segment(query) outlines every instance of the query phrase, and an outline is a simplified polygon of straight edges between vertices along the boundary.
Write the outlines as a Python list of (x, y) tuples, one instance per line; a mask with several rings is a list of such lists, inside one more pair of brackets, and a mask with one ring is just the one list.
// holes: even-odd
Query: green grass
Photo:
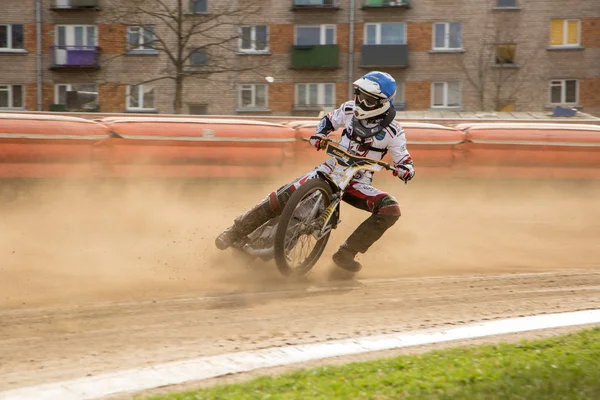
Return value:
[(485, 400), (494, 399), (600, 399), (600, 327), (576, 333), (543, 340), (521, 342), (517, 344), (503, 344), (456, 348), (431, 352), (416, 356), (406, 356), (363, 363), (355, 363), (339, 366), (310, 369), (274, 377), (263, 377), (240, 384), (219, 386), (188, 392), (149, 398), (153, 400), (245, 399), (477, 399)]

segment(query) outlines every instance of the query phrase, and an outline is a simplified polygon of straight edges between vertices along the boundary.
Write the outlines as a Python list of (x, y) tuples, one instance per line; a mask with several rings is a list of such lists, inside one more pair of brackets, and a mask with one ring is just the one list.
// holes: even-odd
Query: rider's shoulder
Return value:
[(355, 102), (353, 101), (348, 101), (344, 103), (343, 103), (341, 107), (340, 107), (344, 112), (346, 114), (353, 114), (355, 105)]
[(402, 127), (398, 122), (394, 121), (393, 120), (387, 128), (386, 126), (386, 130), (390, 135), (392, 137), (396, 137), (404, 134), (403, 128)]

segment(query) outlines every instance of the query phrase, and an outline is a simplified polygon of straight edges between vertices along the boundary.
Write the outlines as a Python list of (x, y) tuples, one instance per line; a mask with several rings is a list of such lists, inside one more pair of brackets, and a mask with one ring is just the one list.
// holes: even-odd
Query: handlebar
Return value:
[[(339, 147), (339, 143), (329, 138), (323, 138), (319, 137), (320, 141), (319, 146), (321, 150), (325, 150), (329, 144), (330, 145), (356, 159), (360, 159), (372, 162), (380, 166), (385, 169), (392, 171), (394, 171), (397, 169), (395, 167), (389, 164), (382, 161), (366, 157), (358, 156), (347, 153), (347, 151)], [(302, 139), (305, 141), (310, 141), (310, 139)]]

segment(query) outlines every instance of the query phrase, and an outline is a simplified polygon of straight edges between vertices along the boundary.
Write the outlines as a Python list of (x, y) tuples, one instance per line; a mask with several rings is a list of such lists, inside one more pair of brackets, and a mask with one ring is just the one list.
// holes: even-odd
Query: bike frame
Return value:
[[(383, 169), (394, 170), (392, 166), (384, 162), (365, 157), (356, 156), (349, 153), (339, 147), (337, 142), (332, 141), (328, 139), (322, 139), (322, 143), (324, 142), (325, 152), (336, 161), (336, 165), (331, 173), (320, 172), (321, 175), (338, 189), (334, 195), (334, 199), (323, 213), (321, 222), (322, 226), (317, 239), (324, 236), (337, 226), (337, 221), (333, 224), (329, 224), (330, 221), (342, 199), (344, 193), (347, 187), (358, 171), (362, 171), (377, 172)], [(316, 202), (313, 212), (316, 214), (318, 202)]]

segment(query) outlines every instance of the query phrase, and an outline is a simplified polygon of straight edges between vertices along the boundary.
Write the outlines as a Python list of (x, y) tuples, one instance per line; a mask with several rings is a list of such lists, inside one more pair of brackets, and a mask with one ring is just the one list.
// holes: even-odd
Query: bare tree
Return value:
[(500, 111), (507, 105), (513, 102), (517, 95), (531, 87), (538, 76), (537, 70), (533, 64), (543, 46), (527, 36), (527, 32), (519, 27), (516, 19), (511, 20), (495, 18), (486, 12), (478, 43), (470, 46), (468, 52), (463, 56), (455, 59), (458, 66), (462, 71), (467, 81), (477, 92), (477, 104), (480, 111), (492, 108), (496, 111)]
[(236, 60), (236, 53), (241, 35), (240, 28), (249, 17), (260, 12), (260, 0), (250, 0), (214, 2), (216, 8), (207, 13), (195, 12), (197, 6), (202, 4), (202, 0), (106, 0), (105, 12), (112, 23), (124, 24), (141, 27), (138, 33), (134, 31), (133, 35), (145, 36), (140, 41), (146, 49), (160, 53), (166, 58), (166, 66), (155, 76), (134, 82), (135, 86), (163, 80), (172, 80), (174, 88), (173, 109), (178, 114), (183, 112), (183, 103), (184, 83), (189, 79), (213, 80), (219, 75), (250, 70), (257, 71), (262, 65), (258, 62), (245, 62), (242, 67)]

